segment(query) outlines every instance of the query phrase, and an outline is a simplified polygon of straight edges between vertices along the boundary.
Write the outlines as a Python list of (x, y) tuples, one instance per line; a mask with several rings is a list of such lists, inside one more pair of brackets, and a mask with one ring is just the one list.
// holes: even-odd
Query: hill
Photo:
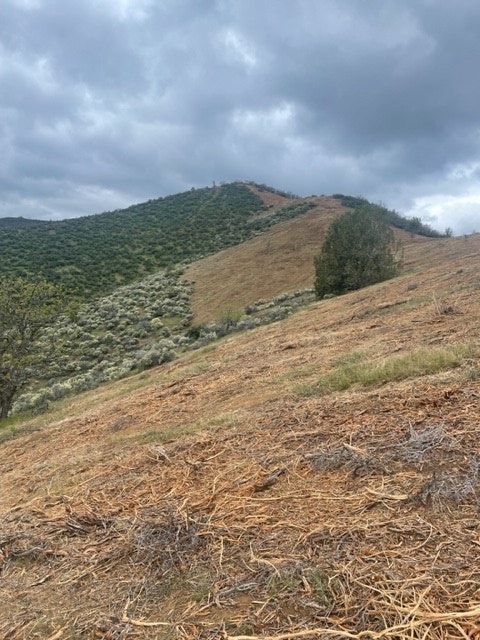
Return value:
[[(198, 347), (223, 335), (283, 318), (313, 299), (313, 258), (318, 252), (327, 229), (334, 218), (346, 211), (338, 197), (315, 196), (299, 198), (263, 185), (233, 184), (206, 190), (201, 197), (195, 191), (171, 197), (171, 218), (158, 220), (164, 231), (168, 226), (177, 247), (178, 239), (174, 231), (186, 209), (181, 203), (190, 202), (191, 223), (198, 229), (183, 228), (182, 234), (191, 234), (193, 244), (199, 239), (200, 222), (208, 215), (215, 217), (210, 207), (213, 202), (228, 201), (231, 205), (251, 202), (244, 198), (246, 191), (259, 208), (254, 212), (239, 211), (225, 221), (235, 227), (240, 237), (254, 236), (248, 240), (192, 264), (187, 269), (174, 265), (115, 290), (106, 296), (97, 296), (81, 306), (76, 315), (63, 318), (42, 334), (40, 352), (46, 356), (30, 373), (29, 385), (15, 403), (14, 411), (42, 411), (53, 401), (122, 377), (134, 370), (143, 369), (171, 360), (184, 350)], [(131, 224), (133, 212), (125, 211), (109, 217), (104, 214), (74, 221), (84, 239), (101, 221), (109, 232), (109, 242), (115, 237), (114, 226), (124, 219), (124, 240), (135, 246), (135, 231)], [(115, 260), (105, 262), (106, 252), (94, 254), (97, 266), (88, 278), (90, 290), (93, 281), (102, 286), (102, 269), (116, 270)], [(55, 235), (51, 249), (37, 255), (37, 245), (30, 250), (39, 259), (54, 257), (56, 249), (61, 249), (73, 264), (76, 258), (74, 252), (68, 252)], [(153, 239), (156, 232), (144, 211), (137, 216), (140, 246), (144, 232)], [(406, 247), (433, 239), (396, 229), (396, 233)], [(210, 243), (225, 242), (225, 238), (214, 236), (215, 228), (206, 225), (203, 249)], [(55, 359), (50, 356), (50, 346), (54, 341), (60, 353)], [(82, 275), (76, 285), (81, 288), (86, 282)], [(393, 213), (382, 207), (378, 207), (386, 217)], [(66, 270), (62, 275), (74, 278), (74, 272)], [(195, 208), (202, 200), (207, 203), (204, 208)], [(128, 272), (129, 279), (135, 272), (134, 264)], [(169, 259), (176, 260), (180, 257), (174, 251)], [(124, 255), (119, 250), (117, 260), (124, 261)], [(97, 239), (107, 242), (105, 236), (99, 233)], [(364, 200), (353, 199), (353, 207)]]
[(308, 204), (304, 202), (289, 209), (290, 201), (285, 198), (285, 211), (275, 211), (274, 217), (254, 215), (266, 208), (251, 187), (238, 183), (232, 183), (213, 188), (197, 189), (131, 206), (127, 209), (68, 220), (47, 222), (10, 219), (0, 226), (0, 273), (21, 275), (26, 272), (41, 273), (50, 281), (63, 283), (70, 293), (89, 298), (107, 294), (120, 285), (138, 280), (156, 271), (189, 261), (241, 242), (262, 231), (278, 220), (301, 213)]
[(0, 500), (2, 566), (0, 630), (7, 638), (183, 638), (241, 640), (312, 638), (466, 639), (478, 636), (480, 613), (480, 543), (478, 528), (480, 375), (478, 343), (480, 235), (464, 238), (431, 239), (411, 244), (406, 250), (407, 274), (341, 297), (315, 303), (281, 321), (212, 343), (163, 366), (71, 399), (45, 415), (2, 432)]
[[(67, 220), (49, 222), (19, 218), (0, 219), (0, 274), (21, 275), (28, 273), (43, 274), (49, 281), (62, 283), (70, 295), (91, 300), (106, 295), (122, 285), (135, 282), (162, 269), (169, 269), (215, 253), (225, 248), (239, 244), (264, 232), (274, 225), (301, 215), (320, 202), (314, 198), (299, 198), (263, 185), (247, 184), (237, 182), (210, 188), (197, 189), (131, 206), (125, 209)], [(327, 209), (334, 207), (338, 211), (367, 202), (362, 199), (337, 196), (335, 201), (327, 198), (323, 201)], [(383, 207), (379, 207), (392, 224), (409, 227), (408, 220)], [(420, 223), (412, 230), (420, 234), (435, 232)]]

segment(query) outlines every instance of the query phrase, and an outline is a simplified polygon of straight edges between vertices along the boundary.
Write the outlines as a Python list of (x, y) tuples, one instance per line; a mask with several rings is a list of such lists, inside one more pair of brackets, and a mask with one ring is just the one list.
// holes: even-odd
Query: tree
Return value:
[(363, 206), (341, 216), (330, 225), (320, 254), (315, 259), (315, 291), (318, 299), (327, 294), (340, 294), (391, 278), (399, 272), (401, 261), (396, 256), (398, 249), (392, 231), (384, 217), (377, 211), (368, 206)]
[(12, 278), (0, 275), (0, 420), (7, 417), (19, 392), (35, 376), (35, 367), (49, 358), (44, 348), (40, 348), (36, 341), (44, 328), (52, 324), (65, 308), (65, 298), (61, 289), (40, 277)]

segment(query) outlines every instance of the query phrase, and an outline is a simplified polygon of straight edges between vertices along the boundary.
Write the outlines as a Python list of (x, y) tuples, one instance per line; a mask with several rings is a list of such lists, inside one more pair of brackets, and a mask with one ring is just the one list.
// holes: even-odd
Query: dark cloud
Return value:
[(253, 179), (302, 194), (344, 192), (380, 200), (408, 214), (425, 216), (435, 225), (465, 232), (480, 227), (480, 189), (477, 185), (480, 162), (480, 84), (477, 79), (477, 64), (480, 54), (480, 6), (476, 1), (420, 0), (361, 2), (352, 0), (184, 0), (4, 0), (0, 5), (0, 139), (3, 156), (0, 168), (0, 215), (58, 218), (93, 213), (220, 180)]

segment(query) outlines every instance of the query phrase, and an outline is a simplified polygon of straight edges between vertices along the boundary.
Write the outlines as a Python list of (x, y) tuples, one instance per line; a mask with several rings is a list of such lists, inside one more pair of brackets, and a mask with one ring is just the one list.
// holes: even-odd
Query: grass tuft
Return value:
[(339, 360), (336, 369), (322, 377), (312, 385), (301, 385), (295, 390), (299, 395), (306, 396), (313, 395), (317, 392), (326, 392), (343, 391), (356, 386), (367, 387), (408, 378), (433, 374), (459, 366), (467, 360), (478, 356), (478, 350), (472, 345), (461, 344), (444, 348), (420, 349), (404, 355), (395, 356), (379, 361), (371, 361), (353, 358), (353, 362), (348, 359)]
[(19, 415), (7, 419), (6, 423), (1, 425), (0, 432), (0, 445), (19, 436), (37, 431), (42, 427), (38, 424), (32, 424), (22, 425), (17, 423), (21, 422), (22, 417), (25, 418), (25, 415)]

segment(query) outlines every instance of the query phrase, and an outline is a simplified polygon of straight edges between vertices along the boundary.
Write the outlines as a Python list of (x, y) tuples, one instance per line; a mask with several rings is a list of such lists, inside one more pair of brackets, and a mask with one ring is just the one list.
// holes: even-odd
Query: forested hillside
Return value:
[(373, 204), (363, 197), (356, 197), (340, 194), (334, 194), (332, 197), (340, 201), (343, 206), (350, 209), (356, 209), (368, 206), (384, 216), (390, 225), (414, 234), (430, 237), (441, 237), (445, 235), (451, 235), (451, 230), (447, 229), (444, 234), (439, 232), (432, 228), (429, 224), (423, 223), (421, 219), (417, 217), (404, 217), (394, 210), (389, 209), (381, 204)]
[(108, 292), (123, 283), (138, 279), (160, 268), (212, 252), (239, 241), (251, 231), (245, 227), (248, 216), (262, 206), (262, 201), (247, 188), (238, 184), (231, 184), (216, 188), (200, 189), (135, 205), (125, 209), (81, 218), (51, 222), (39, 222), (3, 228), (0, 233), (1, 272), (20, 275), (26, 272), (43, 273), (48, 280), (64, 283), (69, 291), (87, 297)]

